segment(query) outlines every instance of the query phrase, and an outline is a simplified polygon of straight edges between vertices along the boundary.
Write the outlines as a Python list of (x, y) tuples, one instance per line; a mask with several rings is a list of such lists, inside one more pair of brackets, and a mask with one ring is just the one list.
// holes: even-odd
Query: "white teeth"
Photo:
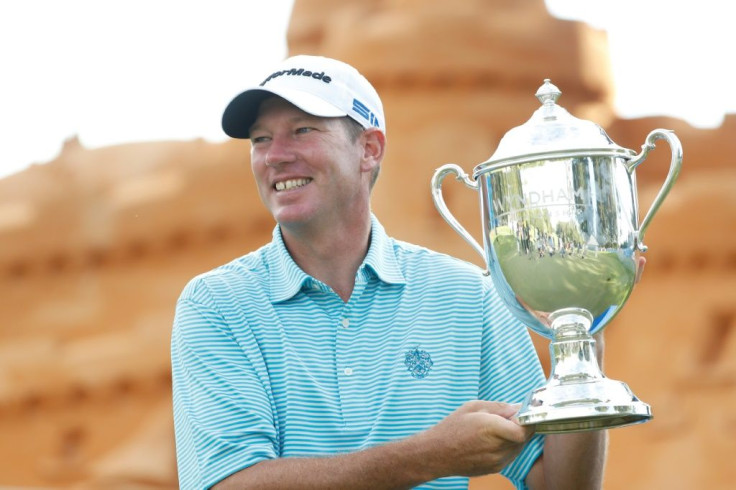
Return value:
[(278, 182), (275, 184), (275, 188), (277, 191), (288, 190), (303, 186), (310, 182), (312, 179), (306, 179), (302, 178), (300, 179), (294, 179)]

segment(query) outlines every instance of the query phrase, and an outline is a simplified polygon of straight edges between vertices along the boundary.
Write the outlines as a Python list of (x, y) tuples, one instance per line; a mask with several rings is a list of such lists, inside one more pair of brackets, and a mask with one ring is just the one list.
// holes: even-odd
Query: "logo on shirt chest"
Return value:
[(434, 363), (433, 362), (430, 355), (427, 351), (420, 349), (418, 346), (405, 352), (405, 356), (404, 363), (412, 377), (420, 379), (425, 378), (429, 373)]

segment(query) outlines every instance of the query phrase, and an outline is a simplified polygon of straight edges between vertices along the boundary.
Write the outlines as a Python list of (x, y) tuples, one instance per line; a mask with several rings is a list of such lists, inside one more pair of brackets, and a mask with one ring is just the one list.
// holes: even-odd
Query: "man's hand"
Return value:
[(500, 402), (480, 401), (471, 401), (466, 403), (433, 427), (419, 435), (421, 443), (429, 445), (431, 461), (443, 476), (453, 475), (476, 476), (499, 472), (519, 454), (524, 445), (533, 434), (533, 428), (520, 426), (513, 417), (517, 413), (519, 406)]

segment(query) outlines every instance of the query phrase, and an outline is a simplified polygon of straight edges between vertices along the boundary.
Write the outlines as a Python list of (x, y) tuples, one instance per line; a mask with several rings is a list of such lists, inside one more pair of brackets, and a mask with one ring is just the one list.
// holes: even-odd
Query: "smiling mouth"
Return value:
[(297, 179), (292, 179), (284, 181), (276, 182), (274, 186), (276, 191), (280, 191), (289, 190), (301, 187), (311, 182), (313, 180), (310, 178), (301, 178)]

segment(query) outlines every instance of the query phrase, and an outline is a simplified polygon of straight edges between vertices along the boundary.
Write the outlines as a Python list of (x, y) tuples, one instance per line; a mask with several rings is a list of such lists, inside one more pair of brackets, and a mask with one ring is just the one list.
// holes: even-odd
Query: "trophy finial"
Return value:
[(555, 104), (562, 93), (556, 86), (551, 83), (550, 79), (545, 79), (543, 84), (538, 90), (535, 95), (542, 104)]

